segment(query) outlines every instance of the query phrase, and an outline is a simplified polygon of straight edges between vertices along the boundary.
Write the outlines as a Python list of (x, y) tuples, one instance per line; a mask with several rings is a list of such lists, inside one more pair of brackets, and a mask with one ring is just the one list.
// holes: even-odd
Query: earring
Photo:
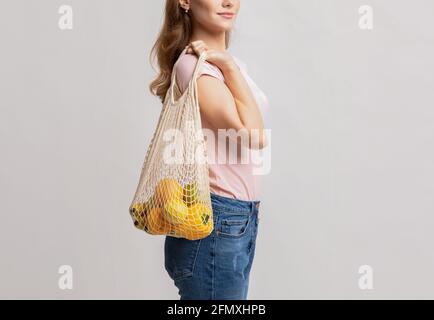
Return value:
[(188, 7), (186, 10), (185, 8), (185, 12), (188, 13), (189, 9)]

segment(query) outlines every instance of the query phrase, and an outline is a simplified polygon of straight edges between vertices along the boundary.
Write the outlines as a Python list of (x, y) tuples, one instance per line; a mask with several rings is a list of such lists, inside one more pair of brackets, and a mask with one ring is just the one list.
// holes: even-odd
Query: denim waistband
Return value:
[(223, 196), (214, 193), (210, 193), (211, 197), (212, 206), (217, 209), (221, 209), (225, 212), (243, 214), (243, 213), (248, 214), (258, 213), (260, 204), (260, 200), (251, 200), (253, 201), (236, 199)]

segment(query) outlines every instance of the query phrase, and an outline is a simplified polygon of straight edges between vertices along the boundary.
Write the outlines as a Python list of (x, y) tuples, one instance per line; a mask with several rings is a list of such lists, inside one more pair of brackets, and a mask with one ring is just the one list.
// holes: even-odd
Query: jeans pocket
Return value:
[(244, 235), (248, 229), (251, 220), (251, 216), (234, 216), (228, 217), (222, 217), (221, 220), (220, 227), (218, 233), (220, 236), (234, 238), (240, 237)]
[(199, 251), (200, 245), (202, 239), (196, 240), (190, 240), (183, 238), (179, 238), (170, 236), (166, 236), (164, 248), (165, 256), (164, 258), (165, 268), (169, 275), (173, 280), (177, 280), (188, 277), (192, 277), (195, 266), (197, 257)]

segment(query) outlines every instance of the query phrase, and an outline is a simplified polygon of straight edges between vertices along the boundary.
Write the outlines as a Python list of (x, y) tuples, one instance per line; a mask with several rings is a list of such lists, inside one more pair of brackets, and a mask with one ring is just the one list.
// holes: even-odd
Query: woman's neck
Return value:
[(226, 44), (225, 40), (226, 35), (225, 32), (219, 33), (218, 34), (214, 33), (210, 33), (203, 29), (195, 29), (198, 30), (194, 32), (190, 38), (190, 42), (201, 40), (205, 42), (209, 49), (212, 49), (220, 51), (225, 51), (226, 49)]

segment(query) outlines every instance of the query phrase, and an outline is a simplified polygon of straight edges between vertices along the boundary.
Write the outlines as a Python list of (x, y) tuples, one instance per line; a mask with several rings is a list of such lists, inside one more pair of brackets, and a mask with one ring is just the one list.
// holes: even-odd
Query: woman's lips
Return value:
[(219, 15), (227, 19), (232, 19), (234, 15), (235, 14), (224, 13), (220, 13), (217, 15)]

